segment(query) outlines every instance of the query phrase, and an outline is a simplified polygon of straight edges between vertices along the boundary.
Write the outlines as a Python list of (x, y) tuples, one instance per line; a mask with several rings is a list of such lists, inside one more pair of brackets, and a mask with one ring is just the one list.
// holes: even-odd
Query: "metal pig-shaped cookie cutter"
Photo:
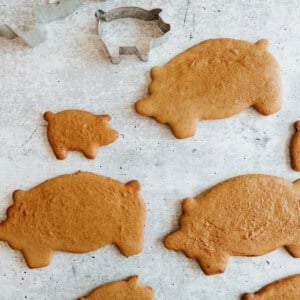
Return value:
[[(171, 26), (167, 23), (160, 17), (161, 9), (157, 9), (147, 10), (137, 7), (121, 7), (114, 9), (107, 12), (100, 10), (96, 11), (95, 16), (99, 20), (98, 31), (101, 38), (106, 47), (107, 51), (110, 56), (112, 63), (117, 64), (120, 62), (120, 55), (129, 55), (136, 54), (140, 60), (144, 61), (148, 61), (151, 48), (160, 46), (168, 39), (170, 32)], [(163, 35), (157, 38), (151, 40), (147, 48), (145, 49), (139, 49), (138, 45), (126, 46), (118, 46), (117, 48), (110, 38), (103, 35), (103, 29), (102, 22), (110, 22), (117, 19), (123, 19), (126, 18), (131, 18), (138, 19), (146, 21), (151, 21), (158, 20), (158, 26), (161, 31)]]

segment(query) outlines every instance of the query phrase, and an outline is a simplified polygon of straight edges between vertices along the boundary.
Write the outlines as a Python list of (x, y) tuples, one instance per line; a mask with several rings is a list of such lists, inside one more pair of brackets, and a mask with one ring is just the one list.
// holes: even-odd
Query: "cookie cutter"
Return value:
[(20, 31), (13, 29), (9, 26), (6, 24), (0, 24), (0, 37), (2, 37), (11, 40), (15, 38), (20, 37), (28, 46), (33, 47), (34, 47), (45, 41), (47, 36), (47, 33), (43, 25), (37, 25), (32, 29), (28, 31)]
[(84, 0), (59, 0), (56, 2), (52, 3), (48, 3), (44, 5), (38, 7), (36, 11), (35, 18), (38, 23), (49, 23), (55, 21), (55, 20), (63, 18), (71, 14), (83, 4)]
[(23, 39), (25, 43), (31, 47), (34, 47), (45, 41), (47, 38), (47, 32), (44, 25), (45, 24), (55, 21), (55, 20), (63, 18), (72, 13), (83, 4), (84, 0), (59, 0), (53, 3), (48, 3), (37, 8), (34, 15), (35, 17), (35, 24), (34, 28), (28, 31), (21, 31), (15, 30), (10, 26), (6, 24), (0, 25), (0, 37), (3, 37), (7, 39), (13, 39), (19, 37)]
[[(150, 10), (146, 10), (142, 8), (136, 7), (119, 7), (106, 12), (102, 10), (97, 10), (95, 15), (99, 22), (98, 27), (98, 33), (102, 40), (111, 59), (112, 63), (116, 64), (120, 63), (120, 55), (130, 55), (135, 54), (142, 61), (148, 61), (150, 52), (152, 48), (160, 46), (168, 40), (170, 33), (171, 28), (170, 24), (165, 22), (160, 15), (163, 10), (158, 8)], [(138, 19), (146, 21), (158, 20), (158, 27), (163, 34), (162, 36), (151, 40), (147, 48), (143, 52), (135, 46), (121, 46), (117, 48), (112, 44), (109, 38), (104, 38), (102, 34), (103, 33), (102, 26), (101, 27), (102, 22), (110, 22), (117, 19), (121, 19), (125, 18), (131, 18)]]

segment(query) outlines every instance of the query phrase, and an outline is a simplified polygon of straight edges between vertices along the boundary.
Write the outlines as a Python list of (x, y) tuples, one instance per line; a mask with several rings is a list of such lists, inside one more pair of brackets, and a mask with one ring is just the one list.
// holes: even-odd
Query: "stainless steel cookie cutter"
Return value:
[(54, 21), (58, 19), (64, 18), (72, 13), (83, 4), (84, 0), (59, 0), (56, 2), (52, 3), (48, 3), (44, 5), (39, 6), (36, 11), (35, 18), (38, 23), (49, 23)]
[(47, 34), (44, 24), (46, 24), (58, 19), (65, 17), (73, 12), (83, 4), (84, 0), (59, 0), (54, 3), (48, 3), (44, 5), (38, 7), (35, 12), (35, 20), (36, 22), (34, 28), (28, 31), (21, 31), (12, 29), (12, 27), (6, 24), (0, 25), (0, 36), (9, 39), (13, 39), (19, 37), (23, 39), (28, 46), (34, 47), (46, 40)]
[(31, 47), (34, 47), (46, 40), (47, 34), (47, 33), (43, 25), (38, 25), (38, 24), (32, 29), (28, 31), (20, 31), (13, 29), (9, 26), (5, 24), (0, 25), (0, 37), (2, 37), (8, 39), (13, 39), (17, 37), (20, 37), (25, 43)]
[[(160, 17), (161, 9), (157, 9), (147, 10), (137, 7), (119, 7), (106, 12), (102, 10), (96, 11), (95, 16), (99, 20), (98, 29), (99, 34), (102, 39), (104, 43), (108, 53), (111, 59), (112, 63), (117, 64), (120, 62), (120, 55), (129, 55), (136, 54), (140, 60), (144, 61), (148, 61), (151, 48), (157, 47), (163, 44), (169, 38), (171, 27), (169, 23), (167, 23)], [(142, 51), (135, 46), (121, 46), (117, 48), (111, 43), (109, 38), (105, 39), (102, 35), (103, 31), (102, 30), (101, 21), (108, 22), (118, 19), (122, 19), (123, 18), (131, 18), (140, 19), (146, 21), (150, 21), (157, 20), (159, 28), (163, 34), (161, 37), (157, 38), (151, 40), (146, 50)]]

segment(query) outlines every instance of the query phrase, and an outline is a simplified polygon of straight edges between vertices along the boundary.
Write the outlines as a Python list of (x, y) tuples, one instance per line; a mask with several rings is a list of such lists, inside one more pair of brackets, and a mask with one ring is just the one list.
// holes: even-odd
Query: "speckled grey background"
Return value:
[[(111, 245), (97, 251), (81, 255), (56, 252), (49, 267), (35, 270), (28, 269), (20, 252), (11, 250), (5, 243), (0, 242), (0, 299), (75, 299), (101, 284), (136, 274), (140, 275), (140, 281), (153, 287), (155, 291), (155, 299), (169, 300), (224, 299), (237, 299), (241, 293), (255, 290), (275, 279), (300, 272), (300, 260), (291, 258), (284, 249), (256, 258), (231, 258), (226, 273), (218, 276), (207, 277), (203, 274), (196, 261), (187, 259), (183, 254), (165, 250), (162, 244), (162, 238), (177, 226), (181, 199), (187, 196), (194, 196), (221, 180), (244, 173), (259, 172), (277, 175), (290, 180), (298, 179), (300, 175), (292, 171), (289, 164), (288, 145), (292, 130), (292, 123), (300, 117), (300, 5), (298, 0), (248, 0), (217, 0), (213, 1), (183, 0), (129, 1), (113, 0), (105, 2), (87, 1), (75, 14), (47, 26), (49, 34), (48, 41), (34, 49), (27, 48), (20, 40), (8, 41), (0, 38), (0, 213), (4, 220), (7, 207), (11, 204), (11, 192), (17, 188), (28, 189), (46, 179), (60, 174), (83, 170), (91, 171), (115, 178), (124, 182), (136, 178), (142, 182), (142, 195), (147, 205), (147, 220), (144, 251), (138, 256), (125, 258)], [(251, 108), (227, 120), (199, 122), (197, 135), (187, 140), (176, 140), (168, 128), (135, 113), (133, 106), (135, 101), (146, 94), (149, 81), (149, 70), (152, 66), (163, 64), (176, 54), (202, 40), (214, 37), (230, 37), (252, 41), (264, 38), (270, 39), (270, 49), (280, 62), (284, 87), (284, 106), (280, 113), (265, 118)], [(136, 57), (124, 57), (120, 65), (112, 65), (96, 32), (96, 22), (93, 16), (97, 8), (109, 9), (122, 5), (139, 5), (146, 8), (163, 7), (165, 18), (173, 25), (173, 33), (168, 43), (152, 52), (151, 61), (142, 64)], [(56, 160), (46, 140), (45, 123), (41, 115), (48, 110), (57, 111), (70, 108), (84, 109), (96, 113), (107, 113), (113, 116), (111, 124), (120, 134), (120, 138), (114, 143), (100, 150), (96, 160), (87, 160), (79, 153), (70, 153), (65, 161)], [(34, 5), (44, 1), (24, 0), (0, 0), (0, 22), (28, 27), (32, 26)]]

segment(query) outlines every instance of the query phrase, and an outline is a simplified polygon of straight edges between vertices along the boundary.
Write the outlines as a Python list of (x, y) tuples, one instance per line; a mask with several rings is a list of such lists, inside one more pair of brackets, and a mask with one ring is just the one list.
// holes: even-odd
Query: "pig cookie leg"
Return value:
[(130, 256), (135, 255), (141, 252), (142, 250), (142, 246), (138, 245), (135, 245), (124, 242), (119, 242), (114, 244), (119, 248), (119, 250), (123, 255), (127, 257)]
[(97, 148), (93, 146), (90, 146), (85, 149), (83, 151), (84, 156), (89, 159), (95, 159), (97, 154)]
[(213, 253), (215, 254), (208, 253), (204, 253), (197, 256), (197, 260), (201, 268), (206, 275), (214, 275), (222, 273), (224, 273), (226, 269), (228, 263), (229, 257), (227, 254), (219, 252), (220, 253)]
[(188, 119), (186, 120), (182, 120), (175, 122), (170, 122), (169, 125), (173, 133), (177, 139), (182, 139), (194, 136), (196, 132), (198, 124), (198, 120), (194, 119)]
[(265, 115), (269, 115), (273, 114), (277, 112), (281, 109), (281, 100), (277, 99), (279, 98), (273, 97), (275, 98), (271, 98), (271, 100), (266, 99), (258, 100), (254, 105), (254, 107), (260, 114)]
[(27, 264), (30, 268), (39, 268), (48, 266), (51, 260), (52, 256), (52, 250), (39, 248), (33, 249), (35, 248), (29, 248), (27, 249), (22, 249), (21, 252), (22, 252), (24, 257)]
[(62, 160), (64, 160), (66, 158), (67, 154), (67, 149), (63, 148), (65, 147), (60, 147), (53, 145), (51, 145), (52, 148), (55, 155), (57, 159)]

